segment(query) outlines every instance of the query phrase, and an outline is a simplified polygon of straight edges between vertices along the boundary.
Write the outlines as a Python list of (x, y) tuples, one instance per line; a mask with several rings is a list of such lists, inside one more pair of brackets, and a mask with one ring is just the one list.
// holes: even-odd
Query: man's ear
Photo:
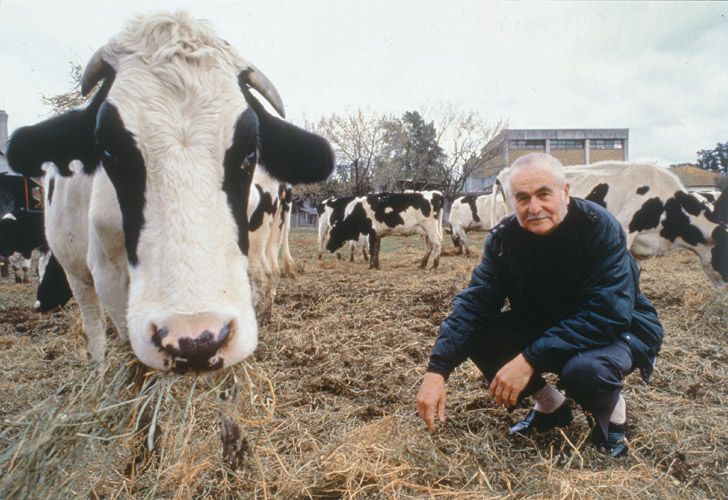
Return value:
[(570, 187), (569, 183), (565, 182), (564, 185), (563, 189), (565, 197), (565, 202), (568, 204), (570, 200)]

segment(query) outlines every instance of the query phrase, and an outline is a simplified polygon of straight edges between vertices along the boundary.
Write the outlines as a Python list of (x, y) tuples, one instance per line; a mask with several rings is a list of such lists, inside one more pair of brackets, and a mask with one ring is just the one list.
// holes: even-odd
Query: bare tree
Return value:
[[(85, 102), (88, 98), (81, 95), (81, 80), (83, 68), (80, 64), (70, 62), (71, 69), (70, 72), (72, 87), (68, 92), (51, 96), (42, 95), (41, 100), (44, 105), (50, 106), (55, 114), (60, 114), (70, 110)], [(89, 96), (93, 94), (89, 93)]]
[(337, 166), (333, 181), (348, 186), (348, 191), (355, 195), (361, 195), (370, 192), (373, 186), (373, 176), (375, 168), (382, 156), (384, 148), (383, 140), (384, 130), (382, 126), (383, 118), (358, 109), (343, 115), (333, 114), (329, 117), (321, 118), (317, 127), (318, 131), (330, 140), (337, 154)]
[(483, 167), (495, 155), (495, 151), (488, 153), (484, 152), (484, 146), (489, 142), (499, 133), (507, 127), (507, 120), (502, 118), (494, 123), (487, 123), (478, 112), (463, 110), (450, 104), (444, 104), (434, 113), (437, 117), (435, 121), (437, 133), (437, 141), (447, 157), (440, 163), (440, 172), (444, 195), (451, 201), (462, 192), (467, 179)]

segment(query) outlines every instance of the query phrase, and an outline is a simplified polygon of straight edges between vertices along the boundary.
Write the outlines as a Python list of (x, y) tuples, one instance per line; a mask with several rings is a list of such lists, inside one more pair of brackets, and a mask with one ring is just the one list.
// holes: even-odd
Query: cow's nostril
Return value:
[(167, 327), (158, 328), (155, 324), (151, 324), (152, 337), (151, 339), (155, 346), (174, 360), (175, 371), (182, 372), (190, 370), (199, 371), (216, 369), (222, 367), (223, 359), (219, 352), (228, 342), (234, 334), (234, 322), (230, 321), (222, 326), (216, 333), (207, 329), (194, 336), (187, 336), (179, 337)]

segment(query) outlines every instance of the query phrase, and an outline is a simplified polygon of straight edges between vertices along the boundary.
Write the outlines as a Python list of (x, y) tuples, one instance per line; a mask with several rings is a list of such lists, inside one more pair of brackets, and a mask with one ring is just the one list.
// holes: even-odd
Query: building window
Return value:
[(623, 144), (622, 140), (618, 139), (590, 139), (590, 149), (623, 149)]
[(510, 140), (510, 150), (545, 150), (545, 140)]
[(550, 140), (550, 149), (584, 149), (584, 140)]

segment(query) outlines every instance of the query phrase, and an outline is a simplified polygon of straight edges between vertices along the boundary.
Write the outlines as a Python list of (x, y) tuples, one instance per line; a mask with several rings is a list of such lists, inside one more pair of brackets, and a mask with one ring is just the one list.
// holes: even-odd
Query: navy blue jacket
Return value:
[(586, 200), (571, 198), (566, 217), (549, 235), (538, 236), (522, 228), (514, 215), (506, 217), (488, 236), (482, 261), (473, 271), (470, 284), (454, 298), (451, 314), (443, 321), (427, 369), (447, 377), (452, 370), (469, 356), (470, 341), (476, 336), (487, 334), (487, 328), (500, 313), (507, 298), (514, 315), (541, 333), (522, 353), (537, 373), (548, 372), (559, 373), (567, 360), (579, 352), (610, 345), (620, 338), (630, 346), (635, 362), (645, 380), (649, 378), (662, 341), (663, 330), (653, 306), (639, 290), (639, 269), (632, 255), (627, 251), (625, 234), (617, 220), (601, 206)]

